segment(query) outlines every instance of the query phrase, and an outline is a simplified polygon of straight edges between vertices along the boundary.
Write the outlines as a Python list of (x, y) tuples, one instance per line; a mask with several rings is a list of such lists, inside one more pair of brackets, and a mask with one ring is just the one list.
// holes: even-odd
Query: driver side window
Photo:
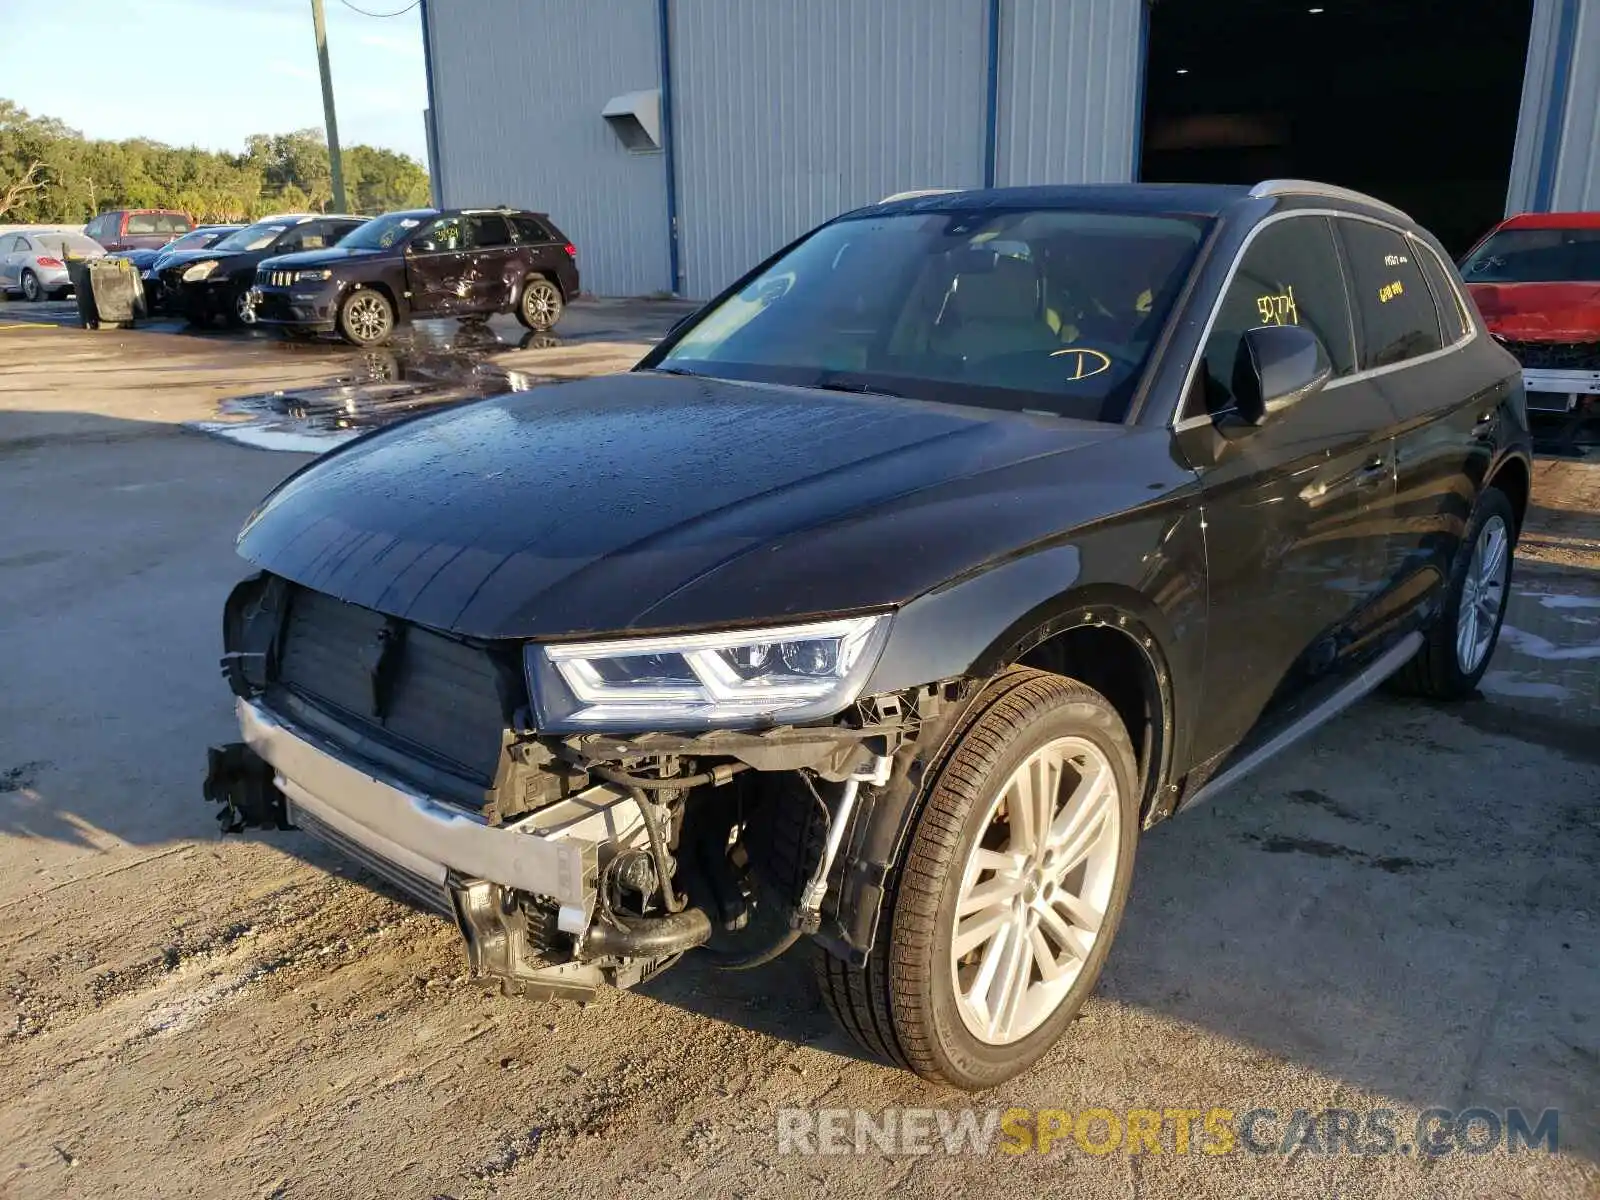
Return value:
[[(1355, 349), (1343, 275), (1328, 219), (1318, 216), (1285, 218), (1262, 229), (1247, 248), (1225, 296), (1204, 349), (1201, 376), (1204, 412), (1217, 413), (1233, 405), (1234, 375), (1243, 334), (1250, 329), (1268, 325), (1291, 324), (1308, 328), (1317, 335), (1327, 350), (1336, 377), (1355, 371)], [(1188, 411), (1185, 416), (1201, 416), (1201, 411)]]
[(412, 241), (412, 248), (420, 252), (451, 252), (465, 250), (468, 246), (464, 220), (458, 216), (448, 216), (437, 219)]

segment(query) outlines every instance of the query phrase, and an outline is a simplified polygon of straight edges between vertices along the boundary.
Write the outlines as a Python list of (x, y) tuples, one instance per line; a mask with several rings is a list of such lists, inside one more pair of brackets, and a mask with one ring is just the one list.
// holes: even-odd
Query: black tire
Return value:
[[(1473, 695), (1494, 654), (1510, 594), (1518, 532), (1514, 508), (1505, 493), (1490, 485), (1481, 492), (1457, 554), (1449, 582), (1446, 602), (1418, 652), (1391, 680), (1395, 691), (1440, 700), (1459, 700)], [(1457, 647), (1465, 582), (1475, 563), (1475, 551), (1486, 527), (1496, 520), (1504, 528), (1507, 538), (1504, 578), (1486, 649), (1475, 666), (1468, 670)]]
[(564, 313), (564, 300), (559, 287), (555, 282), (544, 276), (531, 276), (525, 281), (516, 305), (516, 315), (519, 322), (532, 331), (545, 332), (554, 327)]
[(43, 290), (35, 273), (31, 270), (23, 270), (20, 279), (20, 284), (23, 297), (27, 302), (38, 302), (45, 298)]
[(348, 293), (339, 305), (338, 329), (341, 335), (352, 344), (364, 347), (377, 345), (387, 341), (392, 334), (395, 320), (394, 307), (382, 292), (372, 288), (356, 288)]
[[(1138, 773), (1132, 746), (1121, 720), (1105, 697), (1080, 682), (1029, 668), (1011, 668), (998, 677), (974, 704), (934, 773), (901, 859), (890, 872), (883, 920), (866, 966), (857, 968), (825, 953), (819, 954), (819, 979), (824, 1000), (841, 1025), (864, 1049), (929, 1079), (969, 1090), (988, 1089), (1030, 1068), (1057, 1041), (1095, 987), (1130, 891), (1139, 815)], [(1104, 755), (1118, 788), (1119, 837), (1111, 889), (1098, 934), (1076, 978), (1051, 1014), (1022, 1038), (1003, 1045), (982, 1041), (968, 1030), (958, 1010), (950, 955), (962, 871), (970, 849), (988, 828), (989, 807), (1014, 770), (1035, 751), (1062, 736), (1083, 739)]]

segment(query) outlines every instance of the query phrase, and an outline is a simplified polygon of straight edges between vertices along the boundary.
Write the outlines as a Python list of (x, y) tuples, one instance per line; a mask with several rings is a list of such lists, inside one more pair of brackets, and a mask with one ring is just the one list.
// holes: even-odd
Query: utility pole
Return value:
[(311, 0), (315, 36), (321, 83), (332, 184), (332, 202), (335, 213), (346, 211), (342, 172), (341, 153), (339, 143), (326, 33), (323, 0)]

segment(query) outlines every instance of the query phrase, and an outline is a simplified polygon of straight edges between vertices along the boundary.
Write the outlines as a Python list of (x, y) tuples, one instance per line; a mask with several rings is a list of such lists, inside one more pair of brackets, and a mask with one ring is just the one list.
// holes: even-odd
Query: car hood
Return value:
[(523, 637), (777, 621), (800, 615), (898, 604), (987, 563), (1050, 539), (1097, 508), (1118, 510), (1138, 483), (1072, 489), (1061, 455), (1128, 436), (1124, 427), (830, 392), (639, 372), (514, 393), (418, 418), (355, 440), (290, 477), (257, 508), (239, 536), (239, 552), (258, 566), (340, 599), (429, 626), (481, 637)]
[(263, 261), (263, 266), (301, 269), (336, 266), (353, 258), (365, 258), (379, 252), (368, 249), (345, 249), (332, 247), (323, 249), (304, 251), (274, 256)]
[(1469, 290), (1491, 332), (1513, 340), (1544, 341), (1577, 341), (1600, 340), (1600, 283), (1518, 283), (1514, 284), (1469, 284)]

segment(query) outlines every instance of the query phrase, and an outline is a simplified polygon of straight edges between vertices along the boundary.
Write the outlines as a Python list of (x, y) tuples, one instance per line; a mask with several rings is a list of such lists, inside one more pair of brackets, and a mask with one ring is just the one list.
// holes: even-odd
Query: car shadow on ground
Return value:
[[(1157, 828), (1142, 840), (1131, 906), (1088, 1016), (1010, 1096), (1047, 1086), (1052, 1066), (1074, 1061), (1125, 1079), (1127, 1062), (1190, 1051), (1170, 1041), (1174, 1020), (1219, 1055), (1299, 1064), (1330, 1080), (1416, 1105), (1560, 1108), (1566, 1148), (1600, 1159), (1592, 1115), (1600, 1110), (1600, 947), (1600, 831), (1592, 816), (1600, 785), (1600, 742), (1590, 725), (1487, 697), (1448, 709), (1377, 695), (1209, 805)], [(232, 555), (232, 532), (274, 482), (306, 459), (229, 447), (174, 426), (73, 413), (0, 413), (0, 509), (18, 515), (0, 544), (0, 835), (101, 849), (214, 838), (213, 814), (199, 796), (207, 743), (236, 739), (228, 693), (217, 671), (220, 604), (246, 566)], [(856, 1056), (822, 1011), (802, 946), (767, 967), (732, 974), (689, 959), (641, 990), (656, 1001), (841, 1056)], [(260, 836), (322, 870), (338, 858), (300, 833)], [(1572, 572), (1570, 588), (1600, 594), (1594, 572)]]

